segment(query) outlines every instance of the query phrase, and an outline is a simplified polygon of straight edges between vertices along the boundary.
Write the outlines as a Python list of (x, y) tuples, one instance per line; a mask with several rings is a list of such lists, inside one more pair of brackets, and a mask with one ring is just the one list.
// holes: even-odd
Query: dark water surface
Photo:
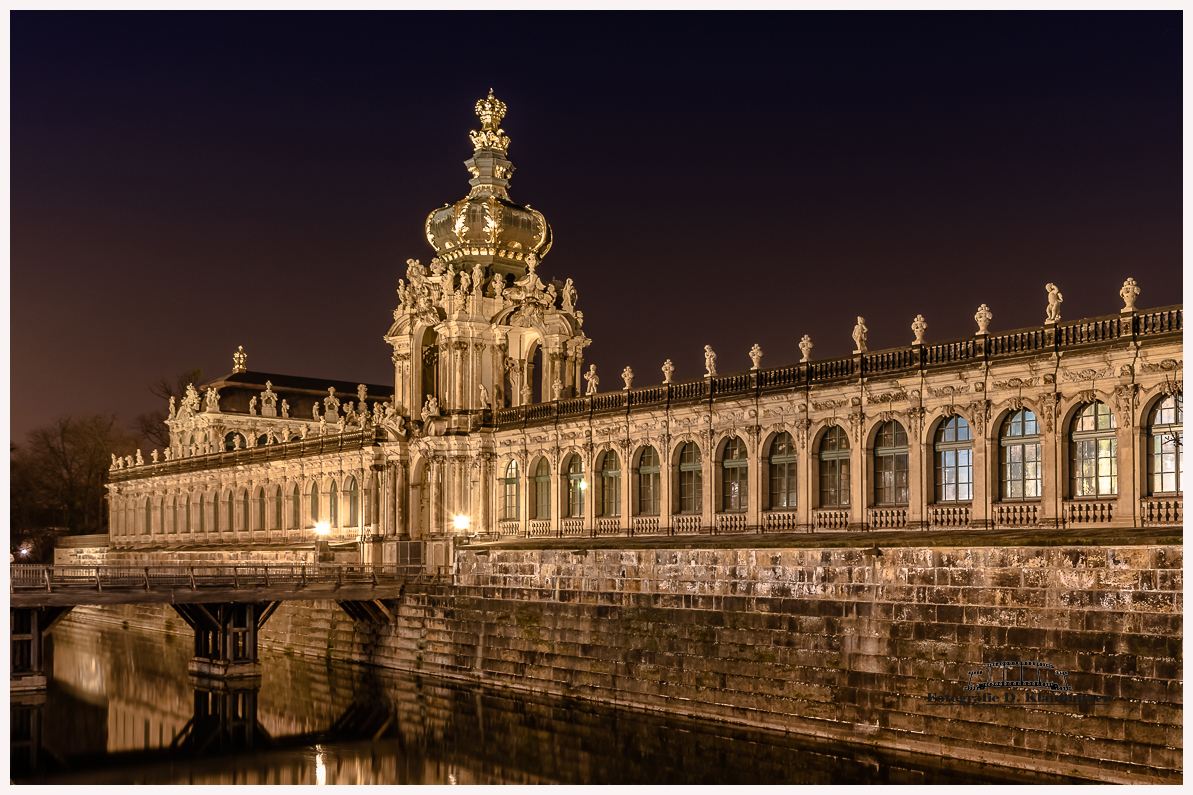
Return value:
[(191, 678), (185, 669), (193, 648), (188, 637), (143, 633), (114, 626), (64, 622), (53, 631), (51, 659), (53, 675), (47, 692), (30, 705), (11, 701), (11, 778), (19, 783), (98, 783), (306, 784), (385, 783), (439, 784), (530, 783), (618, 784), (943, 783), (1056, 783), (1060, 778), (810, 741), (796, 736), (617, 708), (584, 701), (487, 689), (371, 668), (267, 653), (259, 688), (227, 689)]

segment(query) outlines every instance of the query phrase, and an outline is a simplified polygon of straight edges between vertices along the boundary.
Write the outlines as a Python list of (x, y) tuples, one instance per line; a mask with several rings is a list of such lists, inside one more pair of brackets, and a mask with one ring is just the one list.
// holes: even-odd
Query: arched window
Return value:
[(822, 438), (819, 447), (820, 506), (828, 508), (844, 507), (850, 505), (850, 457), (848, 437), (840, 426), (830, 426)]
[(311, 483), (310, 496), (310, 515), (312, 523), (318, 523), (320, 520), (320, 501), (319, 486), (317, 481)]
[(263, 487), (258, 487), (257, 496), (257, 507), (253, 524), (253, 529), (259, 531), (265, 530), (266, 498)]
[(218, 490), (212, 497), (213, 532), (219, 533), (220, 528), (220, 496)]
[(620, 516), (621, 502), (621, 473), (619, 457), (615, 451), (608, 451), (603, 455), (601, 471), (602, 498), (601, 503), (601, 515), (608, 517)]
[(1082, 407), (1074, 418), (1070, 434), (1071, 496), (1075, 498), (1112, 496), (1117, 494), (1117, 446), (1115, 418), (1107, 406), (1098, 400)]
[[(227, 523), (226, 528), (229, 533), (236, 529), (235, 518), (235, 505), (234, 494), (230, 491), (227, 495)], [(245, 500), (247, 503), (247, 492), (245, 495)]]
[(281, 486), (280, 485), (275, 488), (274, 510), (273, 521), (271, 524), (271, 529), (281, 529), (284, 513), (284, 500)]
[(797, 492), (796, 477), (796, 467), (797, 457), (794, 443), (789, 433), (783, 432), (776, 436), (771, 445), (769, 464), (770, 496), (770, 506), (771, 510), (795, 509)]
[(679, 465), (679, 509), (681, 513), (702, 513), (702, 461), (699, 449), (694, 442), (687, 442), (681, 451)]
[(178, 501), (176, 495), (172, 500), (171, 520), (168, 533), (169, 532), (173, 534), (178, 532)]
[(185, 525), (184, 529), (186, 533), (190, 533), (192, 528), (191, 510), (192, 511), (191, 499), (188, 494), (185, 501)]
[(584, 514), (584, 491), (587, 485), (584, 479), (583, 462), (579, 455), (573, 454), (570, 459), (567, 471), (567, 517), (582, 518)]
[(158, 518), (157, 533), (164, 533), (166, 530), (165, 499), (163, 496), (158, 503)]
[(379, 479), (377, 475), (373, 475), (371, 482), (371, 496), (370, 498), (371, 514), (367, 520), (375, 527), (374, 533), (380, 533), (382, 524), (381, 520)]
[(1150, 494), (1181, 494), (1181, 475), (1183, 471), (1183, 395), (1175, 394), (1167, 397), (1157, 403), (1149, 417), (1149, 448), (1148, 461)]
[(942, 423), (937, 430), (935, 438), (935, 499), (936, 503), (951, 502), (971, 502), (973, 489), (972, 466), (973, 462), (972, 437), (967, 422), (959, 416), (952, 416)]
[(237, 432), (228, 432), (224, 438), (225, 451), (242, 450), (247, 448), (245, 437)]
[(748, 506), (748, 463), (745, 445), (740, 438), (732, 437), (726, 445), (722, 457), (722, 511), (745, 511)]
[(506, 520), (517, 520), (519, 516), (519, 474), (517, 460), (511, 460), (506, 468), (505, 475), (502, 480), (503, 500), (502, 518)]
[(145, 534), (150, 534), (152, 531), (152, 505), (150, 499), (146, 497), (145, 508)]
[(550, 468), (544, 457), (538, 462), (534, 479), (535, 495), (535, 519), (550, 519)]
[(1020, 409), (1005, 420), (1000, 431), (1000, 452), (1001, 496), (1002, 500), (1040, 500), (1042, 487), (1041, 464), (1041, 446), (1037, 418), (1030, 410)]
[(875, 439), (874, 458), (874, 474), (875, 486), (874, 501), (876, 505), (905, 505), (909, 503), (908, 454), (907, 437), (902, 425), (892, 420), (882, 424)]
[(637, 472), (638, 482), (638, 514), (646, 516), (657, 516), (660, 512), (660, 487), (659, 482), (661, 469), (658, 455), (653, 447), (647, 446), (641, 453)]
[(295, 482), (292, 495), (292, 522), (291, 529), (299, 529), (301, 526), (301, 494), (299, 485)]
[(267, 434), (263, 434), (257, 438), (256, 442), (256, 446), (260, 447), (269, 445), (269, 438)]
[(330, 482), (329, 491), (329, 522), (332, 528), (339, 526), (339, 518), (338, 514), (339, 502), (339, 498), (337, 485), (334, 480)]
[(242, 491), (242, 508), (241, 523), (238, 529), (247, 531), (251, 529), (251, 505), (249, 491), (246, 489)]
[(358, 527), (360, 523), (359, 509), (360, 501), (359, 489), (355, 477), (350, 477), (346, 485), (345, 489), (348, 501), (348, 519), (347, 526), (352, 527)]

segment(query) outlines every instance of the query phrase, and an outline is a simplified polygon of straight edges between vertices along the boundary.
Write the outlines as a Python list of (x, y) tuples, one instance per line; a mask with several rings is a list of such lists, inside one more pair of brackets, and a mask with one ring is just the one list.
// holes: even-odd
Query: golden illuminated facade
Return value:
[(637, 386), (628, 367), (613, 388), (583, 366), (584, 336), (574, 283), (542, 274), (553, 233), (542, 213), (510, 200), (509, 138), (500, 127), (506, 107), (491, 94), (476, 104), (482, 130), (474, 131), (468, 196), (430, 213), (423, 228), (435, 254), (427, 266), (409, 259), (386, 341), (392, 349), (393, 387), (323, 381), (248, 371), (242, 350), (231, 375), (191, 392), (170, 413), (171, 449), (148, 460), (113, 461), (109, 556), (190, 556), (237, 551), (248, 557), (309, 557), (314, 523), (326, 520), (338, 558), (450, 565), (459, 538), (725, 534), (961, 528), (1181, 526), (1182, 308), (1135, 309), (1139, 286), (1128, 279), (1108, 314), (1071, 322), (1061, 320), (1062, 295), (1054, 284), (1041, 291), (1042, 326), (1002, 333), (988, 330), (994, 314), (983, 304), (976, 311), (974, 336), (926, 343), (927, 321), (916, 316), (907, 347), (869, 352), (864, 318), (857, 318), (851, 357), (812, 361), (810, 336), (801, 339), (801, 362), (763, 368), (761, 346), (750, 349), (751, 370), (718, 375), (714, 350), (694, 339), (690, 356), (704, 356), (706, 376), (674, 383), (669, 359), (658, 385)]

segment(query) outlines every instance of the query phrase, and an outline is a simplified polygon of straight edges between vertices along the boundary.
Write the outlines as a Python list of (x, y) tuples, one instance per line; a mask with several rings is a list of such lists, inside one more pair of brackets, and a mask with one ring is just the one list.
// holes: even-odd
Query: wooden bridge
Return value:
[(383, 600), (398, 599), (407, 583), (448, 580), (447, 572), (427, 572), (423, 566), (384, 564), (285, 564), (247, 563), (218, 565), (11, 565), (10, 594), (11, 631), (10, 686), (12, 690), (36, 690), (46, 687), (42, 649), (44, 637), (76, 605), (169, 604), (195, 632), (195, 655), (188, 667), (192, 673), (224, 679), (260, 676), (256, 635), (282, 601), (334, 600), (355, 622), (390, 624), (393, 615)]

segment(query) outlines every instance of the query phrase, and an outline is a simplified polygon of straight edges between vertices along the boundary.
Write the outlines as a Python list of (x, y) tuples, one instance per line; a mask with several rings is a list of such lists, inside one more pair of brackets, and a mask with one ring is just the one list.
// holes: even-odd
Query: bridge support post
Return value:
[(250, 751), (269, 745), (269, 736), (256, 718), (260, 682), (243, 679), (217, 679), (192, 675), (189, 682), (194, 689), (194, 710), (192, 718), (172, 742), (171, 748), (181, 748), (200, 753), (215, 751)]
[(200, 676), (218, 679), (240, 679), (261, 677), (261, 667), (258, 657), (258, 632), (281, 602), (234, 603), (172, 604), (173, 608), (194, 631), (195, 653), (188, 666), (188, 671)]
[(10, 633), (11, 637), (10, 660), (10, 691), (15, 692), (44, 690), (48, 684), (45, 673), (44, 640), (54, 625), (72, 610), (74, 606), (44, 606), (42, 607), (10, 608)]

